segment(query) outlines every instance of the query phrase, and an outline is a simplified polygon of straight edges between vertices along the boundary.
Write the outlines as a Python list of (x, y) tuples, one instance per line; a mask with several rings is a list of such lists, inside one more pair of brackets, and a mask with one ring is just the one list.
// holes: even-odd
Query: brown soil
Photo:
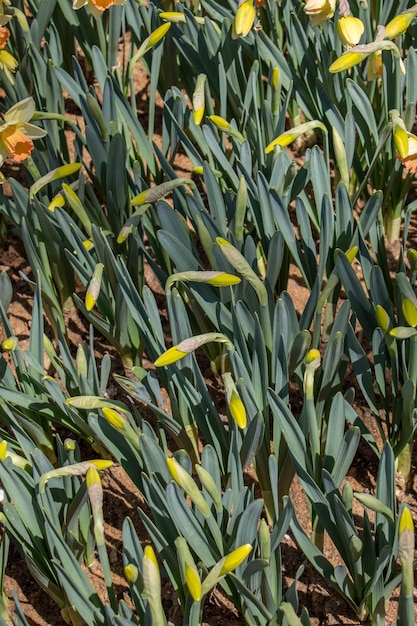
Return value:
[[(146, 533), (140, 523), (137, 508), (144, 506), (140, 495), (121, 467), (116, 465), (106, 472), (104, 509), (108, 547), (119, 598), (127, 596), (127, 585), (123, 579), (121, 554), (122, 550), (121, 528), (125, 516), (131, 517), (143, 542), (147, 541)], [(10, 601), (10, 611), (13, 615), (13, 594), (17, 594), (27, 620), (33, 626), (60, 626), (64, 624), (59, 610), (46, 593), (35, 584), (17, 551), (12, 547), (4, 585), (5, 592)], [(28, 345), (31, 316), (32, 295), (28, 284), (20, 277), (19, 272), (31, 274), (20, 241), (9, 233), (0, 257), (0, 270), (7, 271), (14, 284), (14, 299), (8, 311), (11, 325), (23, 348)], [(333, 591), (309, 564), (305, 561), (305, 569), (298, 586), (301, 604), (307, 607), (314, 625), (359, 624), (356, 616), (340, 596)], [(355, 491), (373, 491), (378, 462), (366, 444), (361, 444), (354, 464), (347, 477)], [(217, 590), (206, 601), (204, 616), (206, 626), (225, 624), (232, 626), (244, 625), (244, 621), (234, 610), (229, 601)], [(290, 585), (298, 568), (305, 560), (290, 535), (286, 537), (282, 545), (282, 555), (285, 584)], [(291, 491), (291, 496), (302, 526), (308, 530), (310, 520), (305, 494), (295, 479)], [(298, 312), (302, 311), (308, 293), (300, 285), (295, 267), (289, 283), (288, 289)], [(164, 605), (172, 626), (181, 625), (181, 615), (170, 587), (167, 583), (164, 587)], [(69, 337), (74, 347), (86, 338), (87, 326), (75, 313), (68, 321)], [(398, 498), (409, 503), (415, 520), (417, 520), (417, 479), (415, 478), (411, 489), (406, 495), (399, 486)], [(104, 586), (99, 566), (96, 562), (89, 571), (93, 583), (104, 596)], [(396, 621), (398, 596), (395, 592), (387, 607), (387, 625)], [(138, 92), (146, 102), (147, 80), (144, 73), (138, 76)], [(336, 564), (338, 555), (330, 541), (326, 538), (325, 555)], [(100, 351), (110, 353), (114, 358), (114, 371), (119, 370), (120, 364), (112, 348), (102, 341)], [(176, 164), (180, 176), (191, 171), (186, 159), (180, 157)], [(414, 477), (417, 463), (416, 449), (414, 452), (413, 465)], [(367, 409), (356, 406), (357, 411), (366, 417)], [(346, 386), (355, 385), (354, 379), (346, 381)], [(361, 516), (362, 512), (358, 504), (356, 513)], [(0, 341), (4, 338), (0, 327)], [(369, 419), (369, 429), (374, 427)]]

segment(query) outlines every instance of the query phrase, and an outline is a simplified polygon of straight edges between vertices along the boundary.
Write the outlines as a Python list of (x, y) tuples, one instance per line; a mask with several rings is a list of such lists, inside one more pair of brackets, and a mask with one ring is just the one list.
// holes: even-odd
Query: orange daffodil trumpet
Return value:
[(46, 135), (46, 131), (28, 122), (32, 119), (35, 112), (35, 104), (33, 98), (26, 98), (13, 106), (3, 115), (3, 122), (0, 126), (0, 166), (3, 164), (5, 159), (9, 157), (18, 162), (25, 160), (29, 157), (34, 147), (33, 140), (42, 138)]
[(76, 10), (81, 8), (87, 4), (92, 15), (97, 19), (103, 14), (105, 10), (109, 9), (112, 5), (124, 5), (127, 0), (73, 0), (73, 8)]

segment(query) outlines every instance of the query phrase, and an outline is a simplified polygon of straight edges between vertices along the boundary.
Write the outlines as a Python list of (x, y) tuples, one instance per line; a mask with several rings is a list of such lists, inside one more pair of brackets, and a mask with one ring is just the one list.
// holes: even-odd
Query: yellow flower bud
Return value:
[(291, 129), (285, 132), (280, 135), (269, 144), (265, 149), (265, 153), (268, 154), (273, 151), (276, 146), (286, 147), (292, 143), (300, 136), (305, 133), (307, 133), (317, 128), (321, 129), (325, 133), (327, 133), (327, 130), (324, 124), (317, 120), (313, 120), (308, 122), (298, 125)]
[(239, 37), (246, 37), (252, 28), (256, 15), (256, 11), (251, 0), (245, 0), (238, 8), (235, 16), (232, 28), (232, 38), (236, 39)]
[(163, 24), (154, 31), (151, 34), (148, 38), (148, 41), (146, 49), (147, 51), (152, 47), (159, 43), (166, 34), (170, 28), (171, 24), (169, 22), (165, 24)]
[(414, 526), (413, 521), (410, 510), (406, 505), (403, 510), (400, 518), (399, 527), (399, 533), (402, 533), (407, 529), (414, 533)]
[(95, 305), (98, 299), (101, 287), (101, 281), (104, 268), (104, 264), (98, 263), (95, 268), (94, 272), (88, 287), (85, 299), (85, 304), (87, 311), (91, 311)]
[(94, 465), (97, 470), (102, 471), (109, 468), (114, 465), (113, 461), (104, 459), (95, 459), (91, 460), (86, 461), (91, 464)]
[(192, 100), (193, 106), (193, 120), (196, 125), (200, 125), (203, 119), (205, 110), (205, 88), (206, 74), (199, 74), (196, 81), (196, 85)]
[(388, 332), (389, 328), (390, 328), (391, 322), (390, 318), (386, 310), (380, 305), (376, 305), (375, 309), (376, 317), (379, 326), (384, 332)]
[(1, 347), (2, 351), (7, 352), (14, 351), (18, 344), (18, 339), (15, 337), (10, 337), (6, 339), (1, 343)]
[(239, 428), (244, 429), (247, 423), (247, 417), (245, 407), (240, 397), (237, 392), (233, 390), (230, 397), (229, 402), (229, 408), (231, 416), (239, 427)]
[(100, 476), (96, 467), (90, 466), (92, 467), (89, 467), (86, 473), (86, 482), (87, 490), (88, 490), (95, 484), (101, 484), (101, 481)]
[(157, 569), (157, 570), (159, 574), (159, 565), (154, 551), (152, 546), (151, 545), (147, 545), (144, 550), (144, 559), (149, 559), (153, 566)]
[(393, 18), (385, 27), (385, 37), (389, 39), (393, 39), (399, 35), (405, 32), (411, 24), (417, 14), (417, 10), (413, 9), (402, 13)]
[(110, 424), (115, 428), (119, 430), (124, 430), (125, 426), (125, 421), (118, 412), (114, 409), (105, 406), (102, 410), (103, 415), (109, 424)]
[(186, 564), (185, 567), (185, 579), (187, 587), (194, 601), (197, 602), (201, 600), (202, 596), (202, 590), (201, 581), (199, 576), (195, 569)]
[(329, 70), (331, 73), (335, 73), (346, 70), (358, 64), (362, 61), (365, 56), (363, 53), (348, 51), (343, 54), (330, 65)]
[(159, 17), (169, 22), (174, 23), (185, 23), (186, 21), (186, 16), (181, 12), (177, 11), (173, 11), (171, 12), (163, 12), (159, 13)]
[(415, 303), (405, 296), (402, 302), (402, 311), (405, 318), (408, 324), (413, 327), (417, 327), (417, 307)]
[(339, 37), (343, 44), (348, 47), (352, 47), (359, 43), (360, 40), (364, 31), (364, 25), (362, 21), (358, 18), (349, 15), (345, 17), (341, 17), (338, 21), (337, 26)]
[(311, 364), (312, 363), (318, 359), (320, 359), (320, 352), (316, 349), (310, 349), (305, 358), (305, 360), (307, 364)]
[(209, 506), (193, 479), (183, 467), (172, 457), (166, 459), (168, 468), (174, 480), (185, 492), (189, 496), (191, 500), (200, 511), (205, 518), (211, 517), (211, 511)]
[(173, 346), (166, 351), (156, 359), (154, 363), (155, 367), (160, 367), (169, 365), (187, 356), (188, 352), (185, 352), (178, 349), (177, 346)]
[(135, 583), (138, 577), (139, 573), (138, 568), (133, 564), (130, 563), (124, 567), (124, 574), (125, 578), (128, 583), (133, 584)]
[(0, 461), (5, 461), (6, 457), (7, 447), (7, 441), (3, 440), (0, 444)]
[(231, 572), (243, 563), (252, 550), (252, 545), (248, 544), (244, 544), (230, 553), (230, 554), (225, 557), (220, 574), (222, 576), (227, 574)]

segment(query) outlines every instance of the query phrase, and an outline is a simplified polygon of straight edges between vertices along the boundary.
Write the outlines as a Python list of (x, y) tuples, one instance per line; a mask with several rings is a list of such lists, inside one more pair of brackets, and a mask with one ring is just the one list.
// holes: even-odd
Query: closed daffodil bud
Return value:
[(205, 518), (211, 517), (211, 511), (209, 506), (193, 479), (183, 467), (177, 462), (175, 458), (171, 457), (166, 460), (168, 468), (174, 481), (182, 488)]
[(194, 122), (196, 125), (200, 125), (203, 119), (205, 110), (205, 88), (206, 74), (199, 74), (196, 81), (196, 86), (193, 95), (192, 103), (193, 107), (192, 113)]
[(5, 461), (6, 457), (7, 447), (7, 441), (3, 440), (0, 444), (0, 461)]
[(385, 37), (389, 39), (393, 39), (399, 35), (404, 33), (409, 27), (414, 19), (417, 15), (417, 10), (415, 7), (400, 14), (395, 17), (386, 25), (385, 30)]
[(239, 37), (243, 37), (247, 36), (251, 29), (255, 20), (256, 15), (256, 11), (251, 0), (245, 0), (238, 8), (235, 16), (232, 28), (232, 38), (236, 39)]
[(339, 37), (342, 43), (349, 48), (354, 46), (359, 43), (360, 40), (364, 31), (364, 25), (362, 21), (358, 18), (349, 15), (345, 17), (341, 17), (338, 21), (337, 26)]
[(170, 348), (157, 358), (154, 364), (156, 367), (167, 366), (183, 358), (198, 348), (210, 342), (225, 343), (230, 343), (228, 339), (222, 333), (208, 332), (210, 333), (205, 333), (191, 337), (182, 341), (177, 345)]
[(321, 355), (320, 356), (320, 352), (316, 349), (310, 349), (305, 358), (306, 364), (309, 365), (316, 362), (316, 360), (319, 360)]
[(222, 567), (220, 573), (221, 576), (225, 575), (231, 572), (241, 565), (248, 556), (253, 549), (251, 544), (245, 544), (234, 550), (228, 555), (224, 559)]
[(409, 507), (405, 505), (401, 512), (398, 529), (398, 554), (401, 561), (402, 576), (402, 580), (399, 604), (399, 613), (402, 617), (399, 623), (404, 624), (410, 624), (414, 623), (414, 604), (413, 600), (414, 584), (414, 569), (413, 565), (415, 544), (414, 524)]
[(18, 344), (18, 340), (17, 337), (10, 337), (2, 341), (1, 346), (2, 351), (7, 352), (9, 352), (14, 351)]
[(188, 565), (185, 565), (185, 579), (187, 587), (194, 601), (197, 602), (201, 600), (202, 596), (202, 587), (200, 578), (196, 570), (192, 567)]
[(402, 311), (405, 319), (408, 324), (413, 327), (417, 327), (417, 306), (413, 301), (406, 297), (404, 297), (402, 301)]
[(332, 73), (337, 73), (341, 71), (344, 71), (360, 63), (366, 55), (358, 52), (348, 51), (343, 54), (330, 65), (329, 70)]
[(126, 580), (129, 584), (134, 584), (138, 578), (139, 573), (138, 569), (134, 564), (130, 563), (124, 567), (124, 576)]
[(90, 282), (87, 291), (85, 299), (85, 304), (87, 311), (91, 311), (95, 305), (98, 299), (101, 287), (102, 276), (104, 268), (104, 264), (98, 263), (95, 268)]

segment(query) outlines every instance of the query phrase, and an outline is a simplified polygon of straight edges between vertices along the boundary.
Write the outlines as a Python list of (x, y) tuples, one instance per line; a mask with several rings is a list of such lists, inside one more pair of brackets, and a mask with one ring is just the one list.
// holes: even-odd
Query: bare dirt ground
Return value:
[[(143, 542), (147, 541), (146, 534), (140, 523), (137, 508), (144, 506), (139, 494), (120, 466), (116, 465), (106, 472), (104, 509), (107, 541), (119, 597), (124, 597), (127, 592), (127, 585), (124, 580), (121, 553), (122, 548), (121, 529), (125, 516), (131, 517)], [(59, 610), (47, 594), (37, 586), (17, 551), (12, 548), (4, 586), (5, 591), (10, 601), (10, 609), (13, 613), (13, 593), (17, 594), (29, 624), (39, 626), (60, 626), (64, 624)], [(12, 280), (14, 288), (14, 299), (8, 311), (12, 327), (22, 346), (28, 341), (31, 318), (32, 294), (27, 282), (21, 278), (20, 273), (31, 274), (21, 242), (9, 231), (0, 254), (0, 270), (5, 270)], [(355, 615), (343, 599), (327, 586), (314, 569), (307, 562), (298, 586), (301, 605), (307, 606), (313, 625), (354, 625), (359, 623)], [(374, 491), (377, 460), (366, 444), (361, 442), (357, 456), (347, 478), (355, 491)], [(206, 602), (204, 617), (206, 626), (239, 626), (245, 623), (222, 594), (216, 591)], [(291, 536), (286, 536), (282, 546), (282, 557), (285, 583), (288, 587), (294, 579), (295, 573), (304, 560)], [(310, 517), (304, 493), (296, 479), (291, 490), (291, 497), (302, 525), (308, 530)], [(88, 325), (75, 313), (68, 321), (69, 335), (74, 349), (87, 337)], [(414, 519), (417, 520), (417, 452), (415, 446), (413, 458), (414, 481), (407, 494), (398, 486), (398, 500), (406, 500), (410, 505)], [(164, 602), (166, 611), (170, 618), (170, 626), (180, 626), (181, 615), (168, 582), (164, 587)], [(294, 268), (288, 290), (298, 311), (302, 311), (306, 298), (306, 290), (300, 287), (296, 270)], [(95, 563), (89, 572), (94, 585), (104, 593), (104, 587), (99, 565)], [(387, 607), (387, 624), (394, 623), (396, 619), (398, 595), (394, 594)], [(100, 349), (113, 357), (113, 373), (121, 371), (121, 365), (113, 349), (102, 341)], [(146, 109), (147, 78), (144, 74), (139, 78), (138, 89)], [(330, 541), (326, 538), (325, 551), (326, 557), (336, 563), (339, 556)], [(191, 171), (185, 158), (177, 162), (179, 175)], [(346, 388), (355, 384), (353, 377), (345, 381)], [(366, 418), (366, 409), (356, 405), (357, 410)], [(358, 504), (358, 516), (363, 514)], [(413, 235), (417, 232), (415, 219)], [(0, 327), (0, 341), (4, 338)], [(155, 286), (150, 277), (150, 287)], [(369, 428), (373, 427), (370, 419)]]

